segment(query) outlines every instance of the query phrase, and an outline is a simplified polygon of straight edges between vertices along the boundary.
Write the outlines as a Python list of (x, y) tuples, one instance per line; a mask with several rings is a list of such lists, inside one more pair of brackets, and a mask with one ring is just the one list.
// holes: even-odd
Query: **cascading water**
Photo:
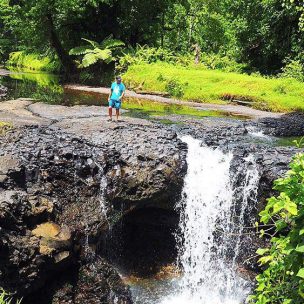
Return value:
[(240, 236), (243, 231), (242, 225), (244, 224), (243, 218), (250, 198), (256, 196), (258, 173), (250, 157), (244, 160), (248, 164), (246, 177), (242, 186), (242, 205), (238, 216), (237, 227), (234, 223), (235, 207), (234, 190), (231, 183), (230, 168), (232, 154), (225, 154), (219, 150), (215, 150), (202, 145), (200, 141), (187, 136), (181, 139), (188, 144), (188, 170), (183, 191), (184, 198), (178, 207), (181, 212), (180, 229), (178, 236), (179, 253), (178, 262), (184, 273), (173, 294), (161, 302), (165, 304), (171, 303), (216, 304), (239, 304), (243, 302), (249, 292), (248, 283), (237, 275), (236, 268), (236, 259), (240, 249)]
[(186, 135), (182, 139), (188, 146), (188, 152), (187, 157), (188, 171), (185, 179), (182, 199), (176, 207), (180, 214), (179, 230), (175, 233), (178, 249), (178, 255), (177, 264), (180, 269), (175, 279), (160, 280), (153, 278), (131, 285), (134, 303), (144, 304), (243, 304), (251, 288), (251, 283), (241, 278), (238, 274), (239, 256), (243, 249), (242, 244), (246, 226), (251, 225), (248, 215), (255, 204), (259, 179), (259, 175), (253, 154), (241, 160), (241, 168), (233, 177), (231, 173), (233, 156), (231, 152), (226, 154), (220, 150), (204, 146), (202, 142)]

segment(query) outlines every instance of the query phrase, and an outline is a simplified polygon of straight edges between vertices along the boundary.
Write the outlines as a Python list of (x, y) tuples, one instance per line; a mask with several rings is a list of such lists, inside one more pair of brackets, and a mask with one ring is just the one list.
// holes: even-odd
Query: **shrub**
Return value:
[(181, 97), (184, 95), (184, 92), (182, 84), (176, 79), (172, 79), (167, 82), (166, 87), (167, 92), (172, 96), (180, 98)]
[[(173, 64), (183, 66), (190, 66), (194, 65), (194, 55), (191, 53), (182, 54), (184, 53), (175, 53), (170, 50), (162, 48), (157, 48), (137, 45), (135, 49), (131, 48), (124, 52), (123, 54), (119, 59), (119, 63), (117, 66), (117, 70), (120, 72), (126, 72), (129, 66), (136, 64), (149, 63), (147, 64), (155, 63), (159, 61)], [(217, 69), (229, 72), (243, 72), (248, 67), (244, 64), (238, 63), (230, 57), (219, 54), (210, 53), (202, 53), (200, 62), (199, 67), (213, 70)]]
[(174, 54), (170, 51), (166, 49), (161, 48), (149, 47), (145, 45), (143, 46), (137, 45), (136, 48), (130, 48), (123, 53), (123, 54), (119, 59), (119, 63), (116, 68), (120, 72), (125, 72), (131, 64), (146, 63), (154, 63), (158, 61), (171, 62), (176, 61)]
[(270, 198), (264, 210), (260, 212), (260, 220), (265, 225), (269, 225), (267, 231), (261, 230), (262, 236), (270, 232), (271, 234), (271, 244), (270, 248), (259, 249), (257, 252), (261, 257), (258, 262), (266, 268), (261, 274), (256, 277), (257, 283), (257, 287), (254, 295), (250, 297), (251, 303), (262, 304), (299, 304), (304, 302), (304, 258), (303, 256), (304, 250), (304, 154), (300, 153), (296, 155), (290, 165), (290, 170), (285, 177), (277, 180), (274, 184), (274, 189), (280, 192), (278, 196)]
[(28, 69), (31, 70), (41, 71), (54, 72), (59, 72), (61, 67), (61, 65), (57, 57), (53, 56), (45, 56), (38, 54), (28, 54), (23, 51), (17, 51), (19, 52), (14, 52), (10, 53), (9, 58), (7, 62), (7, 64), (15, 67)]
[(238, 63), (233, 59), (227, 56), (225, 56), (218, 54), (210, 53), (212, 54), (204, 53), (203, 53), (201, 57), (201, 63), (209, 69), (216, 70), (216, 69), (221, 70), (228, 72), (243, 72), (243, 70), (247, 67), (245, 66), (247, 65)]
[(76, 56), (81, 56), (81, 63), (77, 64), (79, 68), (86, 68), (95, 64), (100, 61), (108, 64), (116, 60), (116, 57), (112, 54), (115, 50), (120, 48), (125, 45), (122, 41), (112, 38), (112, 36), (107, 37), (109, 38), (104, 39), (101, 43), (83, 38), (81, 39), (87, 42), (87, 45), (80, 46), (74, 48), (69, 51), (69, 55)]
[(280, 74), (281, 77), (286, 78), (293, 78), (303, 82), (304, 80), (304, 67), (300, 60), (290, 60), (285, 66), (282, 70), (284, 71)]

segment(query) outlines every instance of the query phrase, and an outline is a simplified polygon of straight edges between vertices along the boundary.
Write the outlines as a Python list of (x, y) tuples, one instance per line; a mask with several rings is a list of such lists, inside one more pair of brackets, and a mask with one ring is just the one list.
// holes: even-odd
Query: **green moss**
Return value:
[(144, 90), (153, 91), (166, 91), (168, 81), (173, 80), (177, 81), (182, 87), (183, 94), (180, 99), (191, 100), (206, 103), (216, 103), (223, 104), (228, 102), (226, 96), (231, 96), (236, 99), (253, 101), (252, 106), (258, 109), (273, 111), (304, 111), (304, 83), (298, 81), (294, 79), (272, 78), (267, 78), (259, 76), (252, 76), (244, 74), (232, 73), (215, 70), (208, 70), (201, 66), (184, 67), (165, 63), (160, 62), (152, 64), (146, 64), (144, 63), (130, 66), (124, 76), (124, 80), (130, 87), (139, 87)]
[(51, 58), (47, 56), (43, 56), (39, 54), (28, 54), (22, 51), (17, 51), (19, 52), (14, 52), (10, 53), (9, 58), (8, 62), (7, 60), (7, 65), (10, 66), (21, 68), (25, 71), (40, 71), (55, 72), (59, 72), (61, 67), (59, 60), (56, 58)]

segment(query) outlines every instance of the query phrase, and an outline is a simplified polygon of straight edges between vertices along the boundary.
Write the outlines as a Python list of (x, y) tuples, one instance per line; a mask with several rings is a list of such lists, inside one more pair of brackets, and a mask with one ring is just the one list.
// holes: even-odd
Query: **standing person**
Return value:
[(115, 108), (116, 110), (116, 114), (117, 122), (119, 119), (119, 111), (121, 107), (122, 99), (125, 93), (125, 87), (120, 76), (116, 76), (116, 81), (112, 83), (111, 88), (111, 89), (108, 100), (109, 102), (109, 121), (112, 121), (112, 109)]

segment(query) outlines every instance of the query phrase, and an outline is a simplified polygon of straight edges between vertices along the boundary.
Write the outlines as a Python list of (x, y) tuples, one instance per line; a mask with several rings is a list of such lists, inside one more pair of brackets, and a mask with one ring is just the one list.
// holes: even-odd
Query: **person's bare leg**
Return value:
[(108, 111), (109, 113), (109, 118), (110, 116), (109, 120), (112, 120), (112, 107), (109, 107)]
[(118, 122), (119, 119), (119, 109), (116, 109), (116, 116)]

